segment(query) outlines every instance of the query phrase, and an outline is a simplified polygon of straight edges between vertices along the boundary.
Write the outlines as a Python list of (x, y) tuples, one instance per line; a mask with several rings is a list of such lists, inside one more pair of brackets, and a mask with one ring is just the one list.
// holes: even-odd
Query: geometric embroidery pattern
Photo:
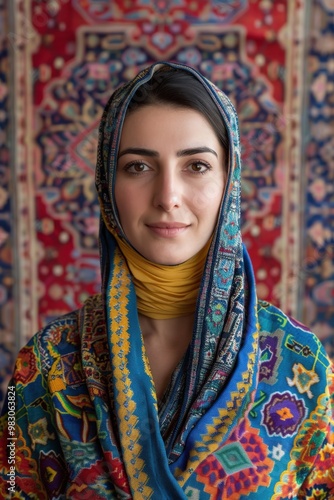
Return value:
[(219, 498), (233, 500), (237, 500), (251, 492), (257, 492), (260, 486), (268, 487), (270, 483), (270, 474), (275, 463), (268, 457), (268, 449), (259, 434), (258, 430), (251, 427), (248, 418), (241, 420), (238, 426), (232, 433), (227, 443), (204, 460), (196, 470), (197, 480), (205, 485), (204, 491), (210, 495), (210, 498)]
[(62, 369), (64, 378), (67, 386), (79, 384), (84, 380), (84, 376), (81, 365), (80, 360), (80, 356), (78, 352), (72, 352), (62, 356), (61, 359)]
[(189, 486), (185, 489), (185, 493), (186, 497), (192, 500), (200, 500), (200, 494), (201, 494), (200, 490), (196, 489), (197, 488), (189, 487)]
[(235, 473), (248, 468), (253, 468), (254, 466), (247, 454), (243, 448), (240, 443), (236, 442), (227, 445), (223, 447), (214, 454), (219, 461), (223, 467), (227, 475)]
[(260, 341), (260, 348), (261, 352), (260, 359), (261, 364), (260, 367), (260, 373), (259, 380), (262, 381), (263, 380), (272, 386), (276, 383), (278, 374), (279, 372), (278, 368), (282, 360), (282, 354), (281, 356), (282, 346), (282, 339), (285, 333), (279, 329), (275, 333), (275, 335), (261, 334)]
[(28, 425), (28, 434), (30, 435), (32, 443), (32, 448), (35, 449), (36, 442), (37, 443), (42, 445), (46, 445), (49, 439), (55, 439), (55, 433), (49, 433), (47, 429), (47, 419), (44, 417), (33, 423)]
[(312, 370), (307, 370), (303, 365), (299, 363), (295, 363), (292, 368), (294, 375), (293, 380), (287, 377), (287, 381), (290, 387), (296, 386), (298, 390), (301, 394), (306, 392), (310, 399), (314, 396), (310, 390), (311, 385), (315, 384), (315, 383), (319, 382), (319, 378), (317, 374)]
[(53, 451), (46, 453), (42, 451), (40, 454), (40, 471), (43, 481), (47, 488), (48, 492), (48, 497), (51, 498), (57, 497), (63, 488), (64, 484), (67, 478), (67, 473), (65, 465), (63, 463), (62, 458)]

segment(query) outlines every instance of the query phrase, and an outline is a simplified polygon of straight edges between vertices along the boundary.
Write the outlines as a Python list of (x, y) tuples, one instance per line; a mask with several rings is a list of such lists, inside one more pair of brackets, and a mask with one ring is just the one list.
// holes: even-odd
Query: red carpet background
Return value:
[(243, 236), (253, 261), (259, 297), (269, 300), (311, 327), (325, 345), (330, 355), (334, 355), (334, 275), (333, 252), (334, 190), (334, 4), (332, 0), (276, 0), (186, 1), (26, 0), (0, 1), (0, 210), (0, 402), (18, 349), (43, 325), (60, 315), (78, 307), (87, 296), (100, 290), (100, 276), (97, 237), (99, 212), (95, 193), (94, 178), (98, 123), (104, 106), (113, 89), (155, 60), (172, 60), (195, 66), (229, 95), (239, 113), (243, 154)]

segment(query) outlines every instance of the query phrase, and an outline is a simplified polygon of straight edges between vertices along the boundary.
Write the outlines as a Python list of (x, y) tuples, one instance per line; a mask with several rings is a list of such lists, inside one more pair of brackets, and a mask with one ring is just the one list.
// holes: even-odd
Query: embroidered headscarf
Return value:
[[(166, 461), (166, 449), (169, 464), (175, 464), (183, 451), (186, 438), (191, 430), (210, 409), (226, 383), (234, 367), (243, 338), (246, 320), (246, 308), (256, 306), (245, 302), (255, 300), (245, 297), (247, 287), (244, 270), (244, 251), (241, 240), (240, 227), (240, 148), (237, 115), (229, 99), (209, 81), (194, 69), (176, 63), (156, 63), (141, 72), (135, 79), (116, 90), (106, 106), (100, 126), (96, 182), (101, 209), (100, 244), (104, 302), (113, 377), (113, 385), (117, 432), (124, 463), (130, 483), (137, 474), (157, 491), (166, 487), (173, 498), (173, 484), (176, 489), (175, 499), (180, 492)], [(216, 229), (213, 235), (202, 278), (197, 302), (192, 343), (173, 377), (166, 402), (158, 413), (155, 391), (146, 355), (138, 319), (136, 295), (132, 277), (124, 257), (112, 233), (116, 231), (120, 239), (127, 240), (121, 226), (115, 201), (114, 191), (118, 151), (123, 124), (129, 104), (136, 91), (144, 84), (150, 80), (155, 72), (170, 68), (188, 72), (201, 83), (216, 104), (228, 131), (229, 147), (229, 159), (227, 180)], [(145, 456), (142, 471), (131, 470), (134, 456)], [(156, 464), (165, 469), (165, 473), (156, 478)], [(252, 366), (248, 366), (249, 377), (252, 378)], [(168, 485), (162, 484), (164, 477)], [(129, 437), (129, 424), (132, 430)], [(148, 427), (150, 440), (147, 439)], [(129, 438), (132, 444), (129, 449)]]

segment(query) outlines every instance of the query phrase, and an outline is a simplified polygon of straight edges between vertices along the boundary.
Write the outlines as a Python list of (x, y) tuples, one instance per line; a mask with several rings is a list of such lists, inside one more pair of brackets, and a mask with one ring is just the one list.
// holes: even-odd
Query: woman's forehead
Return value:
[[(125, 118), (121, 132), (120, 143), (120, 150), (125, 144), (129, 145), (135, 143), (137, 147), (149, 143), (153, 144), (155, 143), (164, 145), (164, 141), (173, 141), (173, 144), (182, 144), (183, 140), (188, 143), (190, 147), (200, 144), (204, 146), (208, 142), (218, 147), (220, 141), (211, 125), (203, 114), (198, 111), (191, 108), (171, 106), (164, 104), (154, 104), (143, 106), (128, 114)], [(170, 143), (165, 146), (173, 146)]]

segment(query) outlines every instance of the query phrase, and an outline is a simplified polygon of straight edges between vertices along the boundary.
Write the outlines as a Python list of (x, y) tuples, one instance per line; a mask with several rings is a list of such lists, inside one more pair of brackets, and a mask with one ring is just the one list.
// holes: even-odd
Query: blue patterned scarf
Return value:
[[(120, 441), (127, 447), (127, 427), (120, 424), (128, 419), (131, 405), (131, 418), (136, 421), (135, 449), (124, 460), (126, 467), (137, 454), (144, 455), (143, 482), (148, 481), (153, 489), (162, 487), (161, 477), (169, 478), (166, 486), (176, 483), (169, 470), (168, 463), (175, 463), (182, 453), (189, 432), (213, 406), (233, 369), (244, 337), (248, 330), (252, 336), (256, 330), (255, 300), (254, 287), (246, 294), (248, 280), (245, 274), (244, 250), (242, 245), (240, 231), (240, 148), (237, 115), (229, 99), (194, 69), (175, 64), (165, 64), (181, 70), (187, 71), (200, 81), (219, 108), (229, 134), (229, 157), (227, 185), (201, 285), (197, 306), (193, 340), (172, 382), (167, 403), (158, 416), (154, 387), (148, 370), (143, 341), (139, 326), (134, 288), (125, 262), (114, 241), (111, 231), (116, 229), (124, 239), (115, 203), (114, 190), (119, 141), (123, 122), (130, 101), (139, 87), (150, 80), (154, 72), (163, 67), (159, 63), (143, 71), (132, 81), (115, 92), (105, 109), (100, 128), (96, 181), (102, 213), (100, 233), (104, 292), (107, 312), (110, 350), (113, 354), (113, 362), (116, 411), (118, 416)], [(155, 479), (156, 464), (165, 464), (166, 472)], [(126, 375), (122, 385), (119, 379), (120, 370), (126, 370)], [(148, 448), (147, 429), (149, 425), (151, 442)], [(247, 372), (250, 379), (254, 368), (250, 365)], [(239, 411), (250, 401), (245, 397)], [(256, 354), (255, 349), (252, 357), (255, 362)], [(121, 275), (122, 287), (118, 286)]]

